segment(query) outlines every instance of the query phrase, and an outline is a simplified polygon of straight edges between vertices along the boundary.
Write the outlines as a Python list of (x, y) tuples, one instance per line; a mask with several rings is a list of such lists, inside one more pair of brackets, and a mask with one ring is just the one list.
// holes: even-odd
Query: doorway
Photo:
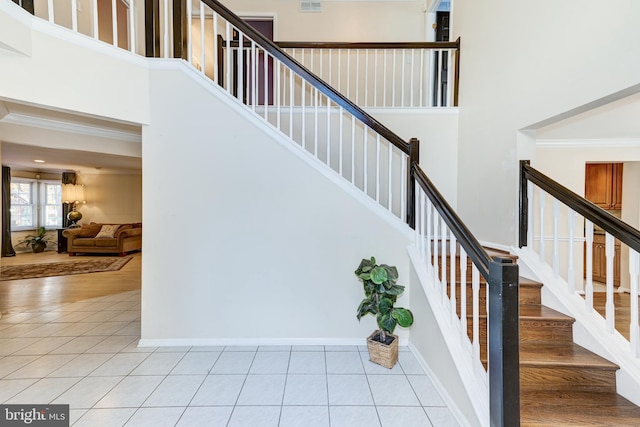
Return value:
[[(274, 99), (274, 83), (273, 58), (269, 57), (265, 67), (265, 61), (267, 61), (267, 56), (264, 51), (259, 50), (256, 55), (256, 67), (252, 65), (251, 49), (246, 46), (234, 52), (233, 57), (233, 93), (237, 98), (238, 92), (238, 87), (237, 58), (238, 52), (242, 52), (243, 76), (243, 102), (246, 104), (253, 104), (255, 95), (249, 86), (253, 79), (254, 68), (256, 71), (256, 79), (257, 105), (273, 105)], [(274, 19), (269, 17), (259, 18), (244, 18), (245, 22), (271, 41), (274, 41)], [(235, 42), (239, 42), (239, 36), (238, 32), (234, 31), (233, 38)]]

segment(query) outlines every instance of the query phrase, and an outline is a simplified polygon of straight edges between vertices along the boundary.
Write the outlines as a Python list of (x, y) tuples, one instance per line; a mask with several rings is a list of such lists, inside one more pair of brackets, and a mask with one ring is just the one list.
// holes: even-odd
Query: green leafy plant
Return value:
[(380, 342), (385, 342), (387, 333), (392, 334), (397, 325), (404, 327), (410, 327), (413, 323), (413, 313), (408, 309), (393, 306), (397, 299), (404, 291), (405, 287), (397, 284), (398, 276), (397, 267), (384, 264), (378, 265), (374, 257), (363, 259), (355, 272), (356, 276), (363, 281), (365, 297), (358, 307), (357, 314), (358, 321), (367, 314), (375, 315), (380, 331)]
[(53, 243), (54, 241), (47, 238), (46, 235), (47, 231), (46, 231), (45, 227), (39, 227), (36, 235), (28, 235), (16, 245), (21, 245), (30, 246), (34, 252), (42, 252), (46, 247), (47, 243)]

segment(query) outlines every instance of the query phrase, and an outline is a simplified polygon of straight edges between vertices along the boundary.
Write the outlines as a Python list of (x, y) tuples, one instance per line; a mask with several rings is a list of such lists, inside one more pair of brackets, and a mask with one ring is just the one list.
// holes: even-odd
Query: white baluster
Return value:
[(405, 72), (406, 60), (406, 50), (402, 48), (402, 67), (401, 74), (402, 72), (401, 81), (401, 101), (400, 105), (401, 107), (405, 107), (406, 106), (405, 101), (405, 86), (406, 88), (405, 82), (405, 78), (406, 70)]
[(428, 77), (427, 90), (427, 101), (426, 105), (431, 107), (435, 106), (434, 101), (434, 90), (436, 83), (435, 77), (435, 73), (433, 72), (435, 59), (435, 52), (429, 52), (432, 53), (427, 56), (427, 62), (426, 73)]
[(333, 55), (332, 49), (329, 49), (328, 52), (328, 68), (329, 72), (328, 79), (328, 83), (331, 87), (332, 85), (332, 81), (333, 69), (332, 65), (333, 59), (332, 61)]
[(430, 199), (424, 197), (426, 205), (426, 219), (425, 217), (426, 225), (426, 250), (425, 263), (427, 267), (428, 272), (431, 271), (432, 265), (432, 257), (433, 237), (431, 232), (432, 220), (432, 211), (433, 207)]
[[(218, 65), (219, 61), (218, 54), (218, 16), (217, 12), (213, 11), (213, 53), (213, 81), (221, 85), (223, 84), (219, 81), (218, 70)], [(267, 59), (266, 50), (265, 53), (265, 66), (266, 68)], [(267, 118), (266, 111), (265, 107), (265, 119)], [(265, 88), (267, 86), (265, 82)]]
[[(200, 2), (200, 22), (201, 36), (200, 40), (201, 48), (201, 71), (204, 75), (206, 71), (205, 38), (205, 29), (206, 17), (204, 3)], [(253, 43), (251, 48), (255, 49), (255, 45)]]
[(408, 180), (404, 178), (407, 176), (407, 169), (408, 159), (405, 155), (401, 155), (401, 165), (400, 192), (401, 196), (400, 205), (400, 218), (404, 221), (406, 217), (406, 198), (407, 188), (406, 190), (407, 181)]
[(559, 276), (559, 258), (558, 229), (559, 209), (560, 205), (558, 200), (554, 199), (553, 205), (554, 209), (553, 236), (553, 268), (554, 276), (557, 277)]
[(586, 256), (585, 254), (586, 262), (586, 270), (585, 299), (587, 311), (593, 311), (593, 234), (594, 230), (593, 223), (586, 219), (585, 220), (585, 226)]
[(369, 50), (365, 48), (365, 77), (364, 94), (365, 92), (364, 106), (369, 106), (368, 102), (369, 84), (368, 73), (369, 75)]
[(392, 68), (392, 80), (391, 78), (392, 86), (392, 102), (391, 106), (395, 108), (395, 103), (396, 75), (396, 59), (397, 53), (394, 49), (394, 51), (392, 51), (393, 55)]
[(326, 164), (331, 167), (331, 111), (331, 99), (326, 96), (326, 113), (327, 117), (326, 134)]
[[(226, 89), (228, 93), (232, 93), (232, 71), (233, 67), (231, 66), (232, 62), (231, 39), (231, 25), (227, 20), (225, 29), (226, 59), (225, 63), (226, 69)], [(279, 83), (279, 76), (280, 68), (278, 65), (278, 85)], [(280, 127), (278, 120), (278, 128)], [(279, 101), (278, 106), (279, 108)]]
[(352, 116), (351, 131), (351, 183), (355, 185), (355, 118), (356, 117)]
[(356, 61), (355, 90), (355, 94), (354, 103), (359, 104), (359, 89), (360, 67), (360, 53), (359, 49), (356, 49)]
[(545, 217), (545, 213), (546, 195), (544, 191), (540, 189), (539, 194), (540, 224), (540, 228), (539, 233), (540, 231), (539, 242), (539, 251), (540, 261), (544, 263), (546, 262), (545, 249), (545, 240), (544, 242), (545, 226), (544, 221)]
[(379, 202), (380, 200), (380, 161), (381, 149), (380, 138), (380, 134), (376, 133), (376, 201)]
[[(186, 3), (187, 25), (186, 33), (187, 37), (187, 62), (193, 63), (193, 54), (192, 56), (193, 48), (192, 34), (193, 26), (193, 9), (192, 0), (187, 0)], [(239, 49), (239, 56), (241, 51), (243, 53), (243, 45), (241, 42)], [(204, 50), (204, 44), (203, 47)]]
[[(420, 67), (419, 72), (420, 78), (419, 76), (420, 81), (419, 92), (420, 96), (419, 103), (418, 107), (424, 107), (427, 105), (424, 99), (424, 84), (425, 80), (424, 71), (424, 49), (420, 49)], [(465, 333), (466, 335), (466, 330)]]
[(387, 88), (387, 83), (386, 85), (387, 80), (386, 75), (387, 77), (387, 65), (388, 67), (387, 58), (387, 50), (384, 50), (383, 53), (383, 102), (382, 106), (385, 107), (387, 106), (386, 102)]
[(134, 53), (136, 53), (136, 15), (135, 11), (136, 9), (135, 0), (130, 0), (129, 7), (129, 44), (130, 42), (129, 50)]
[(388, 172), (387, 170), (388, 176), (388, 210), (392, 212), (392, 205), (393, 207), (392, 200), (393, 202), (392, 183), (392, 145), (389, 141), (388, 144)]
[(640, 263), (640, 255), (633, 249), (629, 248), (629, 260), (630, 282), (630, 342), (632, 354), (636, 357), (640, 357), (640, 337), (639, 314), (639, 285)]
[(465, 251), (461, 245), (460, 250), (460, 297), (460, 309), (461, 341), (463, 344), (468, 341), (467, 332), (468, 327), (467, 316), (467, 297), (466, 293), (467, 283), (467, 256)]
[[(164, 33), (164, 58), (170, 58), (170, 37), (169, 14), (169, 0), (164, 0), (163, 5), (164, 6), (163, 11), (163, 17), (164, 25), (163, 29)], [(228, 35), (227, 39), (229, 42), (230, 38)], [(228, 22), (227, 25), (231, 25)], [(227, 63), (230, 64), (230, 62)]]
[(263, 50), (263, 81), (264, 79), (263, 85), (263, 89), (264, 95), (263, 94), (264, 117), (265, 121), (268, 119), (269, 103), (269, 95), (271, 87), (270, 87), (268, 78), (269, 74), (269, 66), (268, 68), (269, 60), (269, 56), (266, 50)]
[(422, 222), (418, 219), (420, 219), (420, 198), (422, 195), (420, 187), (417, 187), (416, 193), (418, 202), (416, 203), (414, 211), (414, 218), (416, 218), (416, 223), (414, 229), (414, 240), (415, 238), (414, 244), (416, 249), (422, 258), (422, 247), (421, 236), (423, 232), (421, 228)]
[[(293, 118), (294, 96), (294, 77), (293, 70), (289, 69), (289, 135), (293, 140)], [(316, 140), (317, 142), (317, 135)], [(317, 149), (316, 152), (317, 155)]]
[(437, 212), (434, 206), (433, 215), (433, 227), (434, 233), (433, 254), (433, 258), (432, 262), (433, 268), (433, 280), (439, 290), (439, 288), (437, 285), (439, 282), (439, 259), (438, 254), (439, 238), (439, 217)]
[(368, 145), (367, 141), (368, 135), (368, 128), (365, 124), (363, 127), (363, 192), (368, 195)]
[(472, 307), (473, 305), (472, 314), (472, 341), (473, 357), (476, 361), (480, 360), (479, 323), (479, 301), (480, 279), (479, 271), (476, 266), (472, 263)]
[[(252, 39), (251, 42), (251, 92), (250, 94), (252, 110), (254, 112), (256, 111), (256, 107), (258, 100), (258, 88), (257, 84), (258, 78), (258, 64), (256, 52), (256, 44)], [(204, 65), (203, 68), (204, 71)]]
[(609, 333), (613, 333), (615, 326), (615, 313), (614, 290), (613, 275), (614, 253), (614, 237), (610, 234), (606, 232), (606, 241), (605, 245), (606, 259), (606, 298), (605, 313), (607, 330)]
[(347, 49), (347, 72), (346, 76), (347, 82), (346, 92), (346, 96), (350, 99), (351, 74), (350, 70), (351, 66), (350, 51), (351, 50)]
[[(449, 256), (450, 262), (450, 296), (452, 317), (451, 318), (452, 323), (458, 322), (457, 313), (456, 283), (456, 239), (452, 232), (450, 234)], [(462, 306), (462, 299), (460, 302)]]
[(444, 220), (441, 216), (439, 216), (440, 224), (440, 242), (441, 246), (440, 263), (440, 275), (442, 286), (443, 298), (443, 302), (446, 302), (447, 296), (447, 245), (448, 229)]
[(426, 259), (428, 241), (426, 239), (427, 230), (425, 230), (425, 221), (426, 217), (425, 206), (425, 194), (421, 187), (416, 183), (416, 187), (420, 196), (419, 200), (420, 216), (416, 216), (416, 220), (419, 220), (421, 232), (421, 240), (420, 242), (421, 246), (421, 250), (420, 252), (422, 261), (426, 264), (427, 258)]
[(280, 131), (281, 127), (281, 89), (282, 91), (281, 84), (281, 71), (282, 63), (274, 57), (274, 65), (276, 68), (276, 119), (277, 127)]
[(438, 59), (437, 63), (436, 76), (437, 85), (436, 92), (437, 96), (436, 101), (436, 106), (442, 106), (443, 95), (442, 92), (442, 63), (443, 57), (442, 50), (437, 50), (436, 53)]
[(344, 93), (344, 91), (341, 85), (342, 78), (341, 77), (342, 57), (342, 53), (339, 49), (337, 57), (338, 61), (337, 70), (337, 87), (340, 92)]
[(318, 143), (319, 125), (318, 121), (319, 105), (319, 93), (318, 89), (314, 89), (314, 121), (315, 125), (314, 129), (315, 133), (314, 138), (314, 154), (317, 158), (318, 152)]
[(72, 30), (75, 32), (79, 31), (78, 30), (78, 9), (77, 0), (71, 0), (71, 6), (72, 26)]
[(567, 280), (569, 287), (570, 292), (573, 293), (576, 291), (575, 262), (575, 252), (574, 248), (575, 242), (574, 235), (575, 237), (575, 232), (576, 212), (569, 208), (568, 214), (569, 228), (569, 263), (567, 276)]
[[(302, 115), (302, 147), (306, 149), (306, 80), (302, 79), (301, 93)], [(302, 50), (302, 57), (304, 61), (304, 50)], [(309, 87), (312, 88), (311, 84)]]
[(343, 107), (339, 107), (339, 173), (342, 177), (343, 171), (343, 127), (344, 111)]
[(410, 54), (411, 52), (411, 58), (410, 85), (410, 106), (413, 107), (414, 105), (414, 83), (415, 55), (415, 50), (411, 48)]
[(53, 0), (48, 0), (47, 6), (48, 18), (49, 22), (55, 22), (54, 4)]
[(244, 48), (244, 34), (237, 29), (239, 35), (238, 38), (237, 63), (237, 99), (242, 103), (244, 103), (244, 68), (243, 64)]
[(453, 64), (453, 56), (454, 50), (448, 50), (449, 65), (447, 71), (448, 76), (447, 79), (448, 84), (447, 85), (447, 106), (453, 106), (453, 81), (454, 83), (453, 73), (454, 69)]
[(374, 91), (373, 95), (374, 99), (373, 106), (377, 108), (377, 102), (378, 72), (378, 49), (374, 50), (374, 84), (373, 91)]
[(98, 9), (97, 0), (92, 0), (91, 2), (92, 14), (92, 34), (95, 39), (99, 39), (99, 26)]

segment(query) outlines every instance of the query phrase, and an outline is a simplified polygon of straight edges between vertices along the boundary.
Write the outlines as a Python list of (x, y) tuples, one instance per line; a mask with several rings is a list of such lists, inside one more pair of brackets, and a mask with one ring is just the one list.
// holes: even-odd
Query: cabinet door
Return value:
[(610, 209), (618, 209), (618, 210), (622, 208), (622, 181), (623, 167), (623, 163), (616, 163), (612, 165), (612, 198), (611, 202), (612, 208)]
[(609, 163), (602, 163), (600, 164), (586, 164), (585, 177), (585, 198), (604, 209), (612, 209), (613, 169), (613, 164)]

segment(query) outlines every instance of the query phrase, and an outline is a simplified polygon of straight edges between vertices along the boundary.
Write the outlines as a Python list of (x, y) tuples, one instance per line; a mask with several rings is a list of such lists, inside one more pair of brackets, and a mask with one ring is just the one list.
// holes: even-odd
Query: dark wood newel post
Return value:
[(520, 160), (519, 179), (520, 179), (519, 202), (519, 247), (527, 246), (528, 222), (528, 189), (525, 166), (530, 164), (530, 160)]
[(460, 65), (460, 55), (461, 51), (460, 44), (460, 36), (456, 41), (457, 46), (455, 58), (454, 77), (454, 85), (453, 102), (453, 106), (456, 107), (458, 106), (459, 85)]
[(410, 149), (409, 152), (409, 167), (407, 173), (407, 184), (406, 219), (407, 223), (411, 228), (415, 228), (415, 217), (416, 195), (416, 187), (413, 170), (413, 166), (414, 164), (418, 165), (420, 156), (419, 149), (419, 140), (416, 138), (412, 138), (409, 142)]
[(495, 257), (489, 266), (489, 338), (488, 371), (489, 375), (490, 397), (490, 427), (520, 427), (520, 392), (519, 369), (519, 279), (518, 265), (508, 258)]
[(159, 4), (159, 0), (145, 0), (145, 53), (146, 57), (160, 57), (160, 23)]

